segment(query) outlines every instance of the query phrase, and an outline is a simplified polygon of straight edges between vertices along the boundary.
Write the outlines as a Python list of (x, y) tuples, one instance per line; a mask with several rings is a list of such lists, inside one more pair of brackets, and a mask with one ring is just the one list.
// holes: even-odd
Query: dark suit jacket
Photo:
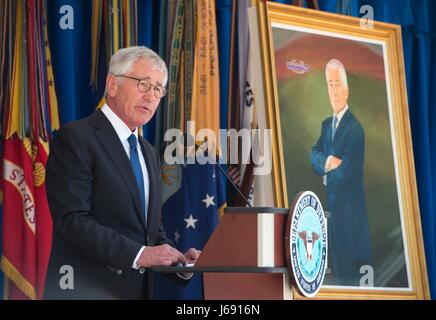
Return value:
[[(172, 244), (167, 238), (161, 224), (161, 196), (160, 164), (158, 155), (152, 146), (141, 137), (139, 139), (150, 179), (148, 218), (146, 226), (138, 189), (132, 168), (123, 146), (111, 124), (104, 114), (99, 110), (88, 117), (68, 124), (59, 130), (50, 146), (50, 153), (47, 164), (46, 183), (48, 200), (53, 220), (53, 242), (46, 282), (45, 297), (49, 299), (87, 299), (109, 299), (113, 298), (126, 299), (148, 298), (149, 294), (149, 273), (147, 269), (132, 270), (132, 264), (142, 245), (154, 246), (165, 243)], [(74, 290), (62, 290), (59, 283), (66, 280), (59, 271), (62, 265), (70, 265), (74, 271)]]
[(321, 135), (312, 150), (311, 161), (313, 167), (317, 174), (325, 176), (324, 165), (328, 156), (332, 155), (341, 159), (342, 163), (339, 167), (327, 173), (327, 206), (332, 215), (328, 222), (329, 230), (329, 243), (332, 260), (333, 271), (340, 279), (337, 284), (352, 285), (360, 278), (359, 270), (362, 265), (370, 264), (371, 251), (370, 247), (371, 243), (369, 231), (363, 180), (365, 140), (362, 126), (348, 109), (339, 124), (332, 142), (332, 116), (322, 123)]

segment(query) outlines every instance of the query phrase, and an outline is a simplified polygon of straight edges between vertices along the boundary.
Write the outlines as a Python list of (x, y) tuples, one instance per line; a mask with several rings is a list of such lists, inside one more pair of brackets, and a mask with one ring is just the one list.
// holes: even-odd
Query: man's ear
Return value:
[(110, 73), (107, 77), (106, 81), (107, 93), (109, 97), (113, 97), (116, 95), (117, 87), (117, 80), (115, 76), (111, 74)]

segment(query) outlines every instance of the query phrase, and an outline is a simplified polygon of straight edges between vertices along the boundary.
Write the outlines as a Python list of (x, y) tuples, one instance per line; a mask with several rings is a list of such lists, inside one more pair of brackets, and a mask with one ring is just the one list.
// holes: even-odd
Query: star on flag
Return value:
[(214, 200), (214, 196), (209, 196), (209, 194), (206, 194), (206, 198), (202, 200), (201, 201), (205, 203), (207, 209), (210, 205), (215, 206)]
[(186, 228), (187, 230), (190, 226), (191, 227), (194, 229), (196, 228), (195, 224), (198, 220), (199, 219), (194, 219), (192, 215), (193, 214), (191, 214), (188, 219), (184, 219), (186, 222), (187, 223)]
[(181, 236), (178, 231), (177, 229), (174, 234), (174, 238), (176, 243), (178, 243)]

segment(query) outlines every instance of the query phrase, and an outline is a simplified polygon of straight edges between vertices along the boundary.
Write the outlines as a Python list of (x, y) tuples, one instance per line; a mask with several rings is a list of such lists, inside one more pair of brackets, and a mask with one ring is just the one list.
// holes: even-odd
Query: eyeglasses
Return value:
[(164, 87), (151, 84), (149, 80), (145, 79), (141, 79), (133, 77), (122, 75), (114, 75), (117, 77), (122, 77), (131, 79), (139, 81), (137, 83), (138, 90), (143, 93), (144, 93), (148, 92), (153, 86), (154, 92), (154, 94), (156, 98), (163, 98), (166, 94), (166, 90)]

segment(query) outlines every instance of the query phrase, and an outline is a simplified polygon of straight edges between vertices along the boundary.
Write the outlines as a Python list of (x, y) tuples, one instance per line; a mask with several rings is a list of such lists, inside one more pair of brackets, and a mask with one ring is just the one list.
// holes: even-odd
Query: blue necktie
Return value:
[(335, 132), (337, 128), (338, 119), (335, 115), (333, 118), (332, 134), (332, 141), (333, 141), (335, 134)]
[(143, 175), (139, 159), (137, 144), (137, 139), (135, 135), (131, 134), (128, 139), (128, 140), (130, 147), (130, 160), (131, 164), (135, 177), (138, 187), (140, 195), (142, 207), (145, 211), (145, 221), (147, 221), (147, 209), (145, 206), (145, 191), (144, 184)]

